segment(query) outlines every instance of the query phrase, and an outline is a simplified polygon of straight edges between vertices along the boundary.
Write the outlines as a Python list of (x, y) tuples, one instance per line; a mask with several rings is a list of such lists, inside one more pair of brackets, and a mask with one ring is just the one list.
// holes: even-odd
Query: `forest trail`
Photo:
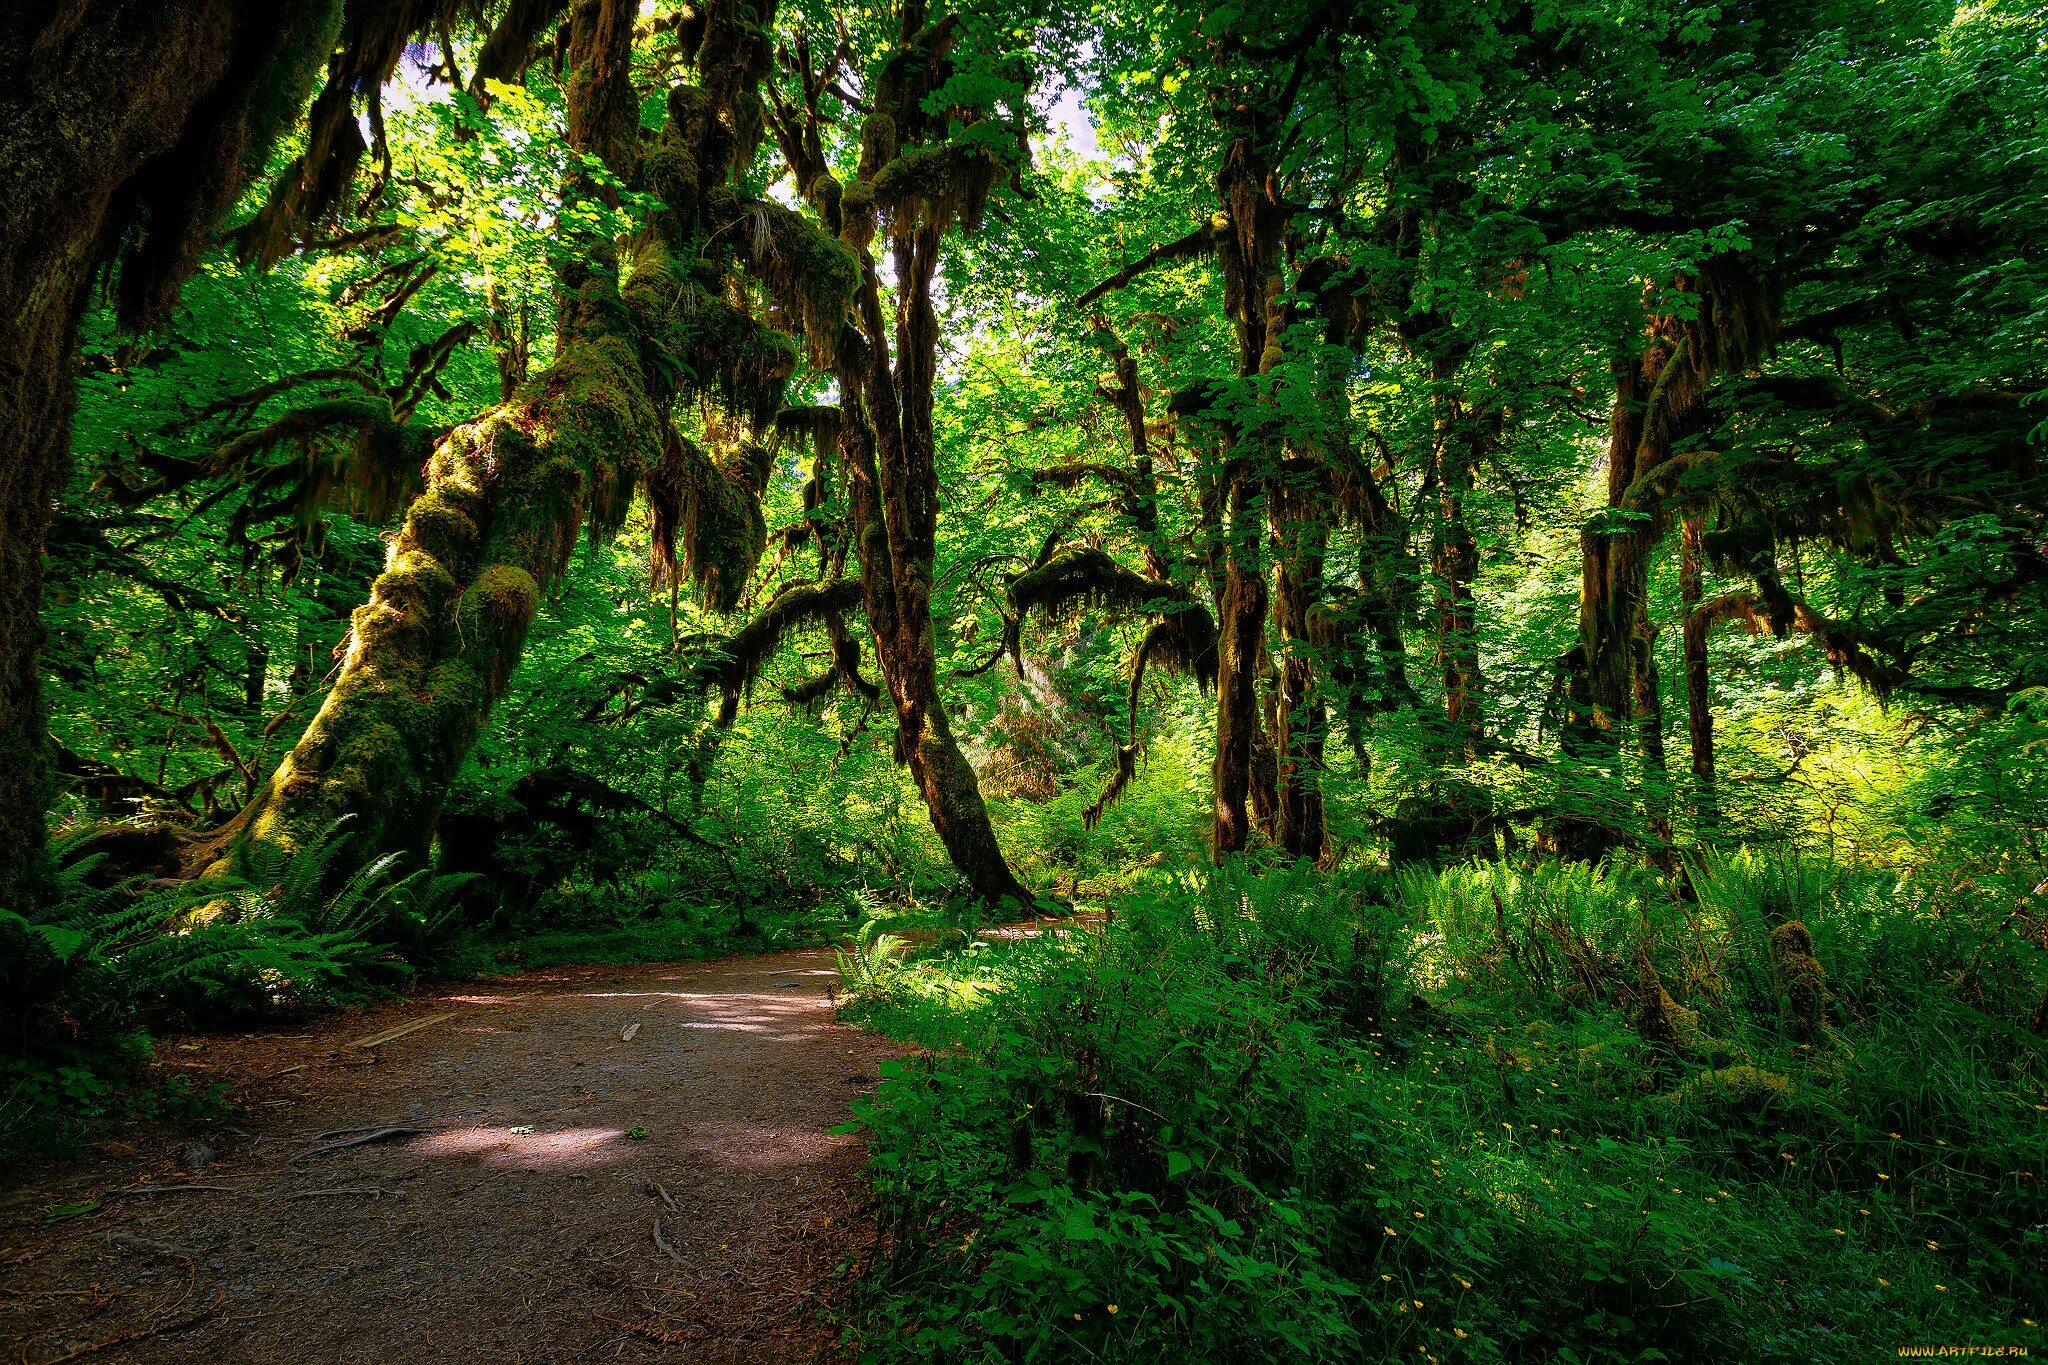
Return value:
[[(159, 1058), (232, 1083), (240, 1130), (151, 1152), (109, 1142), (93, 1160), (0, 1192), (0, 1361), (294, 1362), (807, 1361), (834, 1358), (819, 1310), (845, 1282), (844, 1263), (867, 1256), (875, 1236), (859, 1195), (860, 1141), (833, 1131), (897, 1047), (833, 1021), (830, 993), (837, 979), (827, 952), (807, 951), (684, 965), (562, 968), (428, 992), (406, 1002), (314, 1019), (306, 1033), (164, 1039)], [(45, 1227), (50, 1211), (98, 1202), (100, 1209)], [(389, 1127), (423, 1130), (320, 1150)], [(368, 1048), (360, 1042), (417, 1025)]]

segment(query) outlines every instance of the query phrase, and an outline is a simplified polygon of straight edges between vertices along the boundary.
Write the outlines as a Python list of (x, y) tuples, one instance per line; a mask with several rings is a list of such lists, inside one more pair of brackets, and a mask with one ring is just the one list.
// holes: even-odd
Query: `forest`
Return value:
[(0, 18), (0, 1338), (24, 1360), (359, 1360), (1838, 1362), (2048, 1346), (2048, 8), (2008, 0), (19, 0)]

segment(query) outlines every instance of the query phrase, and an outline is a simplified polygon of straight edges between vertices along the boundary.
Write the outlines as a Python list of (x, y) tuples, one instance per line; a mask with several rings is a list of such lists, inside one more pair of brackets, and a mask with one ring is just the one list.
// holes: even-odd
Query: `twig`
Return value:
[(105, 1235), (105, 1240), (118, 1244), (144, 1250), (183, 1257), (189, 1259), (199, 1254), (192, 1249), (176, 1244), (159, 1241), (123, 1232), (112, 1232)]
[(302, 1152), (290, 1159), (294, 1162), (325, 1153), (383, 1141), (394, 1137), (424, 1134), (433, 1130), (420, 1127), (388, 1127), (372, 1131), (360, 1136), (315, 1147)]
[(214, 1315), (225, 1301), (225, 1290), (213, 1304), (197, 1312), (178, 1319), (136, 1329), (80, 1347), (41, 1363), (41, 1365), (60, 1365), (113, 1347), (190, 1327)]
[(592, 1316), (599, 1320), (614, 1324), (634, 1334), (650, 1338), (663, 1344), (671, 1345), (706, 1339), (708, 1334), (702, 1331), (688, 1333), (673, 1331), (653, 1322), (634, 1323), (601, 1313), (593, 1312)]
[(186, 1185), (160, 1186), (141, 1185), (107, 1191), (103, 1197), (111, 1197), (135, 1195), (153, 1195), (203, 1191), (222, 1192), (233, 1192), (231, 1187), (213, 1184), (188, 1184)]
[(292, 1200), (326, 1196), (365, 1195), (376, 1197), (390, 1196), (396, 1197), (399, 1192), (378, 1187), (337, 1187), (299, 1192), (286, 1197)]
[(689, 1264), (666, 1240), (663, 1235), (661, 1215), (657, 1215), (653, 1228), (653, 1240), (658, 1248), (680, 1267), (689, 1268)]
[(358, 1040), (350, 1045), (359, 1048), (372, 1048), (426, 1027), (457, 1017), (463, 1011), (449, 1011), (422, 1019)]

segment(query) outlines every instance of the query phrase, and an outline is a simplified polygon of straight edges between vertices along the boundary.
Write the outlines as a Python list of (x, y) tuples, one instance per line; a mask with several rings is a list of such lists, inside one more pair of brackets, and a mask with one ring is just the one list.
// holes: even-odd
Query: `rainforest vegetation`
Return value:
[(2026, 0), (1139, 0), (25, 0), (0, 21), (0, 1152), (46, 1161), (119, 1122), (179, 1122), (209, 1103), (148, 1065), (155, 1032), (272, 1026), (432, 977), (837, 946), (841, 1017), (917, 1046), (857, 1108), (881, 1242), (837, 1324), (850, 1358), (888, 1361), (1864, 1361), (1916, 1343), (2041, 1348), (2048, 1259), (2048, 13)]

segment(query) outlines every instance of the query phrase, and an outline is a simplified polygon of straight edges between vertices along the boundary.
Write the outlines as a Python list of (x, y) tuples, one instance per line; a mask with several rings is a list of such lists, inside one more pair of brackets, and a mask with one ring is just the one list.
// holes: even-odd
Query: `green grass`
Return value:
[[(1875, 877), (1744, 857), (1700, 870), (1696, 902), (1634, 871), (1480, 865), (1388, 880), (1232, 871), (1122, 904), (1106, 933), (917, 953), (870, 936), (844, 963), (855, 1016), (932, 1051), (893, 1070), (861, 1116), (889, 1240), (850, 1325), (868, 1361), (1125, 1360), (1870, 1360), (1911, 1342), (2041, 1345), (2047, 1242), (2048, 1087), (2043, 1044), (2020, 1027), (2044, 984), (2040, 954), (1963, 906), (1912, 902)], [(1834, 984), (1822, 1033), (1805, 1045), (1769, 966), (1770, 930), (1796, 910)], [(1674, 1003), (1678, 1038), (1653, 1043), (1645, 961)]]

